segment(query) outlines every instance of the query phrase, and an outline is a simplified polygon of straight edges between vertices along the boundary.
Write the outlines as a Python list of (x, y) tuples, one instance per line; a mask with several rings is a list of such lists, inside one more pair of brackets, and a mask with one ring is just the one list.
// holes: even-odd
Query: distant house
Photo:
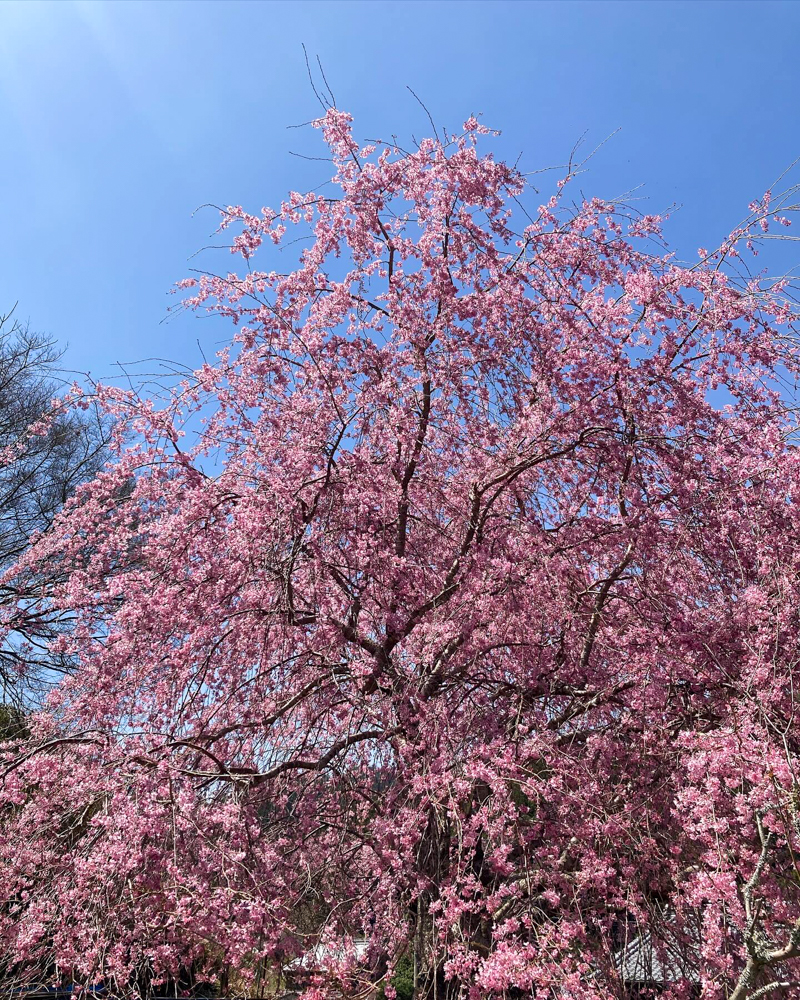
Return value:
[[(693, 984), (699, 996), (700, 980), (698, 973), (697, 937), (679, 942), (677, 932), (670, 934), (670, 924), (660, 929), (659, 939), (655, 941), (650, 931), (634, 935), (614, 953), (614, 964), (632, 999), (660, 993), (668, 986), (682, 980)], [(332, 962), (345, 956), (345, 945), (317, 944), (305, 954), (284, 966), (283, 973), (289, 991), (282, 996), (287, 1000), (298, 996), (313, 977), (327, 971)], [(353, 949), (357, 962), (366, 959), (368, 944), (366, 939), (358, 938), (348, 943), (347, 949)]]
[(303, 955), (284, 965), (282, 974), (289, 990), (282, 995), (283, 1000), (291, 1000), (299, 995), (314, 976), (322, 974), (329, 970), (331, 965), (352, 954), (359, 963), (367, 957), (368, 943), (367, 938), (355, 938), (340, 944), (318, 943)]
[(650, 931), (646, 931), (631, 938), (614, 952), (614, 965), (632, 997), (661, 992), (665, 987), (680, 981), (690, 982), (699, 996), (700, 978), (697, 970), (699, 963), (699, 936), (690, 932), (689, 939), (680, 939), (668, 921), (660, 929), (659, 938), (655, 939)]
[[(677, 931), (671, 932), (671, 924), (661, 926), (658, 940), (654, 939), (650, 931), (634, 935), (613, 954), (614, 965), (632, 998), (657, 994), (670, 985), (682, 980), (691, 983), (700, 993), (700, 978), (697, 971), (699, 938), (696, 934), (679, 942)], [(352, 949), (358, 962), (367, 957), (368, 941), (363, 938), (356, 938), (344, 945), (317, 944), (305, 954), (284, 966), (283, 975), (289, 991), (282, 996), (287, 1000), (297, 997), (313, 977), (327, 972), (330, 964), (343, 957)]]

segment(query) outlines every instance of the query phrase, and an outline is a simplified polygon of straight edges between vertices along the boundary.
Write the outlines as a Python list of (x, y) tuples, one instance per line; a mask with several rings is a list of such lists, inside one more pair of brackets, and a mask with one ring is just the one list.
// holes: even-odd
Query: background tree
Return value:
[[(193, 305), (234, 319), (233, 344), (158, 400), (107, 387), (98, 396), (115, 421), (115, 462), (83, 488), (21, 559), (16, 574), (58, 564), (65, 577), (25, 610), (70, 617), (49, 651), (76, 661), (23, 745), (5, 752), (0, 851), (9, 901), (0, 914), (0, 939), (15, 970), (54, 965), (77, 982), (103, 977), (124, 994), (225, 960), (241, 980), (257, 982), (314, 948), (324, 949), (306, 996), (371, 996), (408, 974), (417, 997), (562, 996), (592, 1000), (625, 994), (617, 951), (639, 929), (679, 958), (673, 997), (701, 986), (706, 997), (755, 998), (795, 981), (800, 932), (798, 729), (794, 677), (800, 608), (798, 466), (793, 388), (800, 362), (787, 284), (738, 274), (739, 255), (784, 219), (781, 199), (767, 194), (721, 249), (681, 266), (661, 243), (661, 221), (597, 200), (529, 205), (524, 176), (476, 149), (483, 128), (471, 118), (460, 135), (424, 140), (415, 150), (356, 144), (347, 115), (331, 108), (319, 122), (334, 162), (336, 195), (293, 193), (278, 211), (222, 213), (246, 273), (189, 279)], [(293, 246), (309, 227), (311, 238), (293, 272), (254, 265), (271, 243)]]
[[(96, 414), (54, 407), (53, 399), (64, 392), (64, 381), (59, 369), (61, 353), (52, 339), (36, 333), (9, 315), (0, 317), (0, 571), (6, 570), (18, 560), (34, 536), (48, 530), (55, 515), (79, 483), (93, 477), (103, 465), (104, 434)], [(0, 700), (9, 719), (18, 717), (14, 712), (40, 698), (43, 686), (65, 667), (61, 657), (53, 656), (47, 645), (58, 630), (59, 615), (43, 614), (30, 603), (54, 576), (55, 566), (41, 564), (24, 580), (7, 578), (0, 588), (0, 606), (7, 628), (5, 641), (0, 649)]]

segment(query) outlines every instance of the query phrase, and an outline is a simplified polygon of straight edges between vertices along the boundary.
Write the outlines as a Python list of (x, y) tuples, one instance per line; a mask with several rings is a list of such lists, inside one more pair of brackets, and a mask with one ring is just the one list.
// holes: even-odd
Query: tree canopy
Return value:
[[(749, 998), (772, 983), (794, 981), (800, 946), (798, 722), (793, 674), (798, 652), (798, 459), (793, 389), (800, 365), (795, 314), (783, 283), (749, 275), (741, 257), (785, 220), (779, 198), (767, 194), (721, 248), (682, 265), (662, 242), (662, 221), (597, 199), (569, 202), (570, 183), (536, 208), (524, 175), (479, 149), (485, 129), (472, 117), (459, 135), (427, 138), (411, 150), (354, 141), (349, 116), (332, 108), (318, 121), (335, 168), (331, 194), (293, 193), (277, 211), (222, 211), (243, 271), (182, 281), (190, 306), (231, 318), (236, 332), (217, 357), (155, 398), (101, 386), (97, 401), (115, 421), (115, 460), (79, 491), (14, 568), (15, 579), (56, 564), (64, 573), (33, 605), (69, 621), (49, 645), (76, 664), (2, 765), (0, 853), (8, 902), (0, 909), (0, 941), (14, 974), (45, 967), (86, 983), (102, 977), (120, 993), (142, 991), (190, 967), (210, 974), (225, 963), (249, 989), (320, 945), (328, 956), (306, 997), (390, 995), (399, 968), (418, 997), (569, 997), (592, 1000), (625, 994), (615, 953), (637, 932), (682, 952), (672, 995)], [(273, 244), (299, 255), (294, 270), (258, 269)]]

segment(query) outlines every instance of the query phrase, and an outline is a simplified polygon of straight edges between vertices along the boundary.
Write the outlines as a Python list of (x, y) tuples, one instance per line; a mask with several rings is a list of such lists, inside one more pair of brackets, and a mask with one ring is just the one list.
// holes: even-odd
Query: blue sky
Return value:
[(722, 238), (744, 215), (747, 207), (800, 152), (800, 3), (794, 2), (424, 2), (250, 2), (98, 0), (0, 1), (0, 219), (0, 311), (18, 301), (18, 315), (70, 346), (65, 360), (73, 368), (104, 378), (116, 365), (157, 355), (192, 365), (228, 335), (220, 321), (187, 317), (164, 323), (171, 285), (195, 266), (223, 270), (231, 259), (220, 252), (189, 260), (216, 227), (212, 211), (193, 212), (202, 204), (277, 205), (288, 188), (307, 189), (326, 179), (326, 165), (296, 158), (289, 152), (320, 153), (318, 133), (286, 128), (314, 117), (319, 109), (307, 80), (301, 44), (320, 56), (340, 107), (354, 114), (359, 137), (423, 135), (428, 119), (405, 87), (415, 89), (439, 123), (454, 129), (473, 112), (503, 132), (498, 149), (530, 171), (563, 161), (584, 131), (588, 149), (619, 127), (620, 131), (595, 159), (581, 186), (588, 193), (612, 197), (636, 187), (641, 209), (657, 212), (675, 202), (683, 206), (668, 226), (670, 241), (686, 257)]

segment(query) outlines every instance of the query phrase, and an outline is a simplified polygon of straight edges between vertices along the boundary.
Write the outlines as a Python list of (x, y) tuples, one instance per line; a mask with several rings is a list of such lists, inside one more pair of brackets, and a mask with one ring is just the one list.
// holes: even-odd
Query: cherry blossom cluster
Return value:
[[(278, 209), (226, 208), (221, 219), (243, 271), (181, 281), (192, 308), (232, 319), (235, 335), (213, 361), (149, 398), (112, 386), (97, 393), (116, 425), (115, 456), (6, 576), (6, 586), (52, 562), (65, 570), (39, 599), (71, 620), (56, 642), (76, 666), (32, 721), (30, 738), (0, 749), (1, 960), (17, 974), (109, 983), (124, 996), (193, 972), (263, 992), (303, 968), (308, 999), (391, 994), (395, 964), (410, 956), (420, 998), (547, 997), (598, 1000), (625, 995), (623, 949), (638, 934), (683, 956), (668, 995), (741, 999), (800, 974), (800, 799), (795, 669), (800, 653), (800, 467), (792, 389), (800, 367), (795, 315), (785, 284), (739, 273), (736, 262), (787, 214), (777, 194), (752, 204), (752, 215), (720, 249), (683, 266), (663, 245), (662, 220), (595, 199), (573, 204), (570, 183), (537, 208), (522, 174), (480, 149), (487, 129), (471, 118), (460, 135), (424, 140), (412, 149), (356, 142), (349, 116), (332, 108), (318, 123), (335, 167), (328, 193), (292, 193)], [(328, 959), (312, 970), (303, 957), (324, 945)]]

